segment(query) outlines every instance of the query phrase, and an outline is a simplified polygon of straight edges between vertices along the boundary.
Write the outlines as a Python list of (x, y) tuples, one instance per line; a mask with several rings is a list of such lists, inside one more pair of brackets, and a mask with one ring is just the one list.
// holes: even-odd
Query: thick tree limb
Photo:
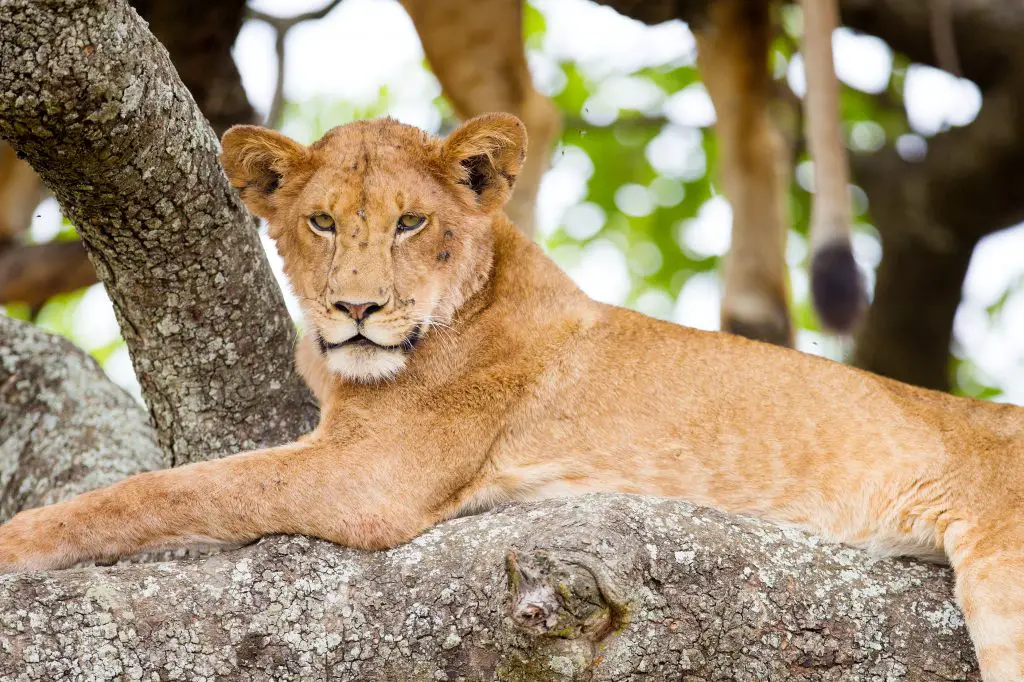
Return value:
[[(241, 26), (245, 6), (244, 0), (217, 2), (198, 0), (170, 3), (155, 3), (150, 0), (135, 0), (133, 4), (168, 51), (182, 80), (218, 135), (235, 123), (256, 123), (256, 114), (249, 103), (230, 50)], [(14, 241), (9, 246), (0, 245), (0, 303), (24, 302), (36, 309), (54, 295), (72, 291), (97, 282), (97, 277), (82, 245), (56, 244), (18, 246)], [(31, 171), (17, 183), (5, 174), (7, 145), (0, 140), (0, 237), (18, 237), (28, 229), (33, 209), (42, 197), (42, 181)], [(14, 208), (14, 222), (6, 214)]]
[[(841, 21), (843, 25), (882, 38), (895, 50), (906, 55), (914, 61), (942, 68), (948, 60), (935, 49), (945, 40), (953, 43), (945, 46), (957, 55), (956, 62), (964, 76), (984, 87), (999, 82), (1008, 68), (1015, 68), (1016, 58), (1024, 48), (1019, 39), (1021, 27), (1024, 22), (1024, 6), (1014, 0), (992, 0), (985, 2), (970, 0), (944, 0), (938, 9), (949, 24), (947, 33), (937, 42), (933, 25), (936, 9), (931, 1), (913, 0), (840, 0)], [(622, 14), (651, 25), (675, 19), (700, 27), (705, 22), (709, 0), (596, 0), (600, 4), (609, 6)]]
[(0, 679), (108, 679), (259, 680), (652, 680), (799, 680), (803, 682), (848, 679), (939, 681), (979, 679), (961, 615), (953, 604), (948, 570), (913, 562), (873, 561), (857, 550), (822, 545), (802, 534), (672, 501), (620, 496), (592, 496), (516, 506), (443, 524), (405, 546), (386, 552), (361, 552), (302, 538), (275, 538), (203, 561), (0, 577)]
[(0, 9), (0, 136), (21, 152), (46, 181), (83, 237), (93, 262), (112, 299), (160, 440), (177, 463), (290, 440), (311, 427), (317, 413), (311, 397), (292, 367), (294, 329), (261, 248), (254, 223), (225, 180), (217, 160), (218, 142), (175, 72), (166, 53), (125, 1), (9, 0)]
[[(991, 0), (984, 2), (969, 0), (944, 0), (942, 11), (948, 12), (949, 30), (962, 74), (985, 89), (1003, 81), (1008, 70), (1016, 70), (1018, 58), (1024, 48), (1019, 38), (1021, 28), (1024, 24), (1024, 6), (1014, 0)], [(842, 23), (854, 29), (882, 38), (895, 50), (918, 62), (942, 68), (944, 56), (936, 51), (936, 37), (933, 31), (934, 3), (917, 0), (840, 0)]]
[(131, 474), (163, 467), (163, 457), (144, 411), (128, 394), (110, 381), (96, 363), (67, 340), (41, 331), (32, 325), (0, 315), (0, 520), (5, 520), (19, 510), (56, 502), (95, 488), (111, 484)]

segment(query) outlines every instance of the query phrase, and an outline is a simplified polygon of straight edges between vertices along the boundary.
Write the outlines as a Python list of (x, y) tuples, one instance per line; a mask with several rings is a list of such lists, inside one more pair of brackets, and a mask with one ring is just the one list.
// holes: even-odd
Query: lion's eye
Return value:
[(309, 219), (310, 225), (315, 229), (319, 231), (330, 232), (335, 230), (335, 222), (332, 217), (325, 213), (318, 213), (313, 215)]
[(398, 219), (396, 228), (399, 233), (410, 232), (422, 227), (426, 221), (426, 216), (414, 214), (404, 214)]

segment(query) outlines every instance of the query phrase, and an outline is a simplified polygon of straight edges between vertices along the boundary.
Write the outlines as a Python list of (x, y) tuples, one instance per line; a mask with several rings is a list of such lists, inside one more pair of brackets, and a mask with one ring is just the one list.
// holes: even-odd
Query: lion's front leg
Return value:
[(139, 474), (108, 487), (88, 492), (65, 502), (21, 512), (0, 528), (0, 571), (63, 568), (85, 560), (113, 559), (150, 549), (178, 547), (204, 542), (220, 543), (245, 542), (273, 529), (272, 519), (267, 512), (279, 503), (262, 492), (284, 458), (309, 456), (309, 446), (292, 445), (166, 470)]
[(977, 652), (983, 679), (987, 682), (1019, 682), (1024, 679), (1024, 529), (1021, 525), (1024, 509), (1007, 509), (999, 523), (983, 524), (962, 522), (950, 528), (949, 554), (956, 574), (956, 593)]
[(432, 520), (407, 509), (400, 515), (381, 506), (384, 496), (367, 494), (380, 486), (371, 473), (341, 451), (312, 441), (252, 452), (167, 470), (139, 474), (111, 486), (78, 496), (66, 502), (21, 512), (0, 528), (0, 572), (63, 568), (85, 560), (114, 559), (149, 550), (209, 543), (242, 544), (273, 533), (306, 534), (357, 547), (382, 547), (397, 544), (419, 533)]

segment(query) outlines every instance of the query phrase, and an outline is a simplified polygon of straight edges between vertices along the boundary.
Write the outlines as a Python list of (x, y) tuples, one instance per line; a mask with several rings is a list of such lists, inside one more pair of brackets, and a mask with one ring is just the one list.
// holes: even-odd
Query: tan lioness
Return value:
[(815, 357), (729, 335), (696, 331), (589, 300), (501, 211), (525, 158), (525, 127), (509, 114), (490, 114), (469, 121), (443, 141), (391, 120), (364, 121), (336, 128), (308, 148), (270, 130), (249, 126), (233, 127), (223, 138), (224, 168), (252, 212), (267, 219), (307, 322), (297, 361), (322, 405), (322, 420), (315, 431), (294, 444), (142, 475), (57, 505), (23, 512), (0, 529), (0, 567), (6, 570), (44, 569), (199, 541), (244, 542), (272, 533), (306, 534), (361, 548), (387, 548), (406, 541), (439, 521), (506, 501), (607, 491), (681, 497), (706, 505), (800, 525), (832, 540), (860, 545), (882, 553), (945, 555), (957, 571), (957, 589), (987, 682), (1024, 680), (1024, 410), (916, 389)]

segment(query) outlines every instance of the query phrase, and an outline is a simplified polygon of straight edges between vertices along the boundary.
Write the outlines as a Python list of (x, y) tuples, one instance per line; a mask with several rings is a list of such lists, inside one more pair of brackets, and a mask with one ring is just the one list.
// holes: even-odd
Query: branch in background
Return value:
[(275, 680), (504, 680), (527, 682), (585, 679), (600, 682), (640, 679), (765, 679), (811, 682), (845, 679), (901, 679), (910, 671), (917, 682), (978, 681), (973, 649), (953, 598), (949, 569), (911, 561), (878, 560), (848, 547), (824, 545), (802, 533), (669, 500), (619, 495), (594, 495), (510, 506), (487, 514), (452, 520), (393, 550), (367, 553), (305, 538), (274, 538), (199, 562), (181, 562), (0, 577), (0, 638), (8, 655), (0, 657), (0, 679), (200, 677)]
[[(1019, 38), (1024, 24), (1024, 5), (1014, 0), (994, 0), (981, 4), (971, 0), (933, 0), (926, 2), (915, 0), (840, 0), (842, 23), (856, 30), (876, 36), (913, 61), (941, 68), (956, 68), (983, 90), (1003, 82), (1010, 73), (1017, 70), (1024, 45)], [(954, 63), (949, 63), (950, 53), (955, 56)]]
[(178, 76), (165, 51), (133, 9), (122, 0), (49, 2), (10, 0), (4, 8), (8, 20), (0, 24), (0, 133), (42, 176), (78, 230), (112, 300), (160, 441), (176, 464), (293, 440), (311, 429), (317, 418), (316, 404), (293, 367), (294, 328), (260, 242), (255, 223), (225, 179), (217, 158), (219, 143)]
[(0, 139), (0, 248), (7, 242), (13, 241), (30, 226), (35, 208), (44, 197), (46, 189), (29, 164), (18, 158), (16, 152)]
[(252, 8), (248, 8), (247, 17), (267, 23), (275, 32), (275, 51), (277, 59), (276, 79), (273, 99), (264, 125), (270, 128), (279, 128), (282, 122), (285, 101), (286, 39), (287, 33), (295, 26), (303, 22), (322, 19), (328, 14), (339, 4), (341, 0), (331, 0), (328, 4), (318, 10), (302, 13), (288, 17), (278, 17)]
[(939, 67), (958, 77), (962, 77), (956, 45), (952, 16), (951, 0), (930, 0), (931, 18), (930, 27), (933, 43), (933, 49)]
[[(982, 87), (1001, 80), (1006, 70), (1013, 67), (1022, 48), (1019, 36), (1024, 17), (1024, 5), (1014, 0), (993, 0), (980, 4), (974, 0), (840, 0), (841, 24), (881, 38), (895, 50), (906, 55), (914, 61), (942, 68), (955, 68)], [(596, 0), (598, 4), (610, 6), (622, 14), (650, 25), (678, 19), (700, 28), (705, 20), (709, 0)]]
[(0, 246), (0, 304), (19, 302), (28, 304), (33, 310), (37, 310), (49, 299), (55, 295), (76, 290), (96, 283), (97, 276), (88, 258), (83, 244), (78, 240), (30, 245), (13, 245)]
[[(952, 248), (936, 248), (928, 237), (894, 236), (886, 229), (881, 232), (883, 251), (882, 259), (876, 271), (875, 298), (856, 337), (853, 364), (861, 368), (911, 384), (948, 392), (953, 384), (950, 374), (950, 349), (953, 336), (953, 321), (961, 299), (962, 287), (975, 242), (951, 243)], [(883, 228), (891, 227), (889, 221), (905, 214), (901, 211), (893, 216), (876, 214), (876, 222)]]
[(45, 332), (30, 324), (0, 315), (0, 492), (0, 521), (7, 520), (17, 511), (68, 499), (74, 495), (114, 483), (131, 474), (162, 467), (164, 461), (145, 412), (127, 393), (108, 379), (96, 362), (67, 340)]
[(597, 4), (608, 6), (614, 9), (621, 14), (649, 25), (653, 25), (677, 19), (698, 27), (704, 22), (711, 0), (596, 0)]

